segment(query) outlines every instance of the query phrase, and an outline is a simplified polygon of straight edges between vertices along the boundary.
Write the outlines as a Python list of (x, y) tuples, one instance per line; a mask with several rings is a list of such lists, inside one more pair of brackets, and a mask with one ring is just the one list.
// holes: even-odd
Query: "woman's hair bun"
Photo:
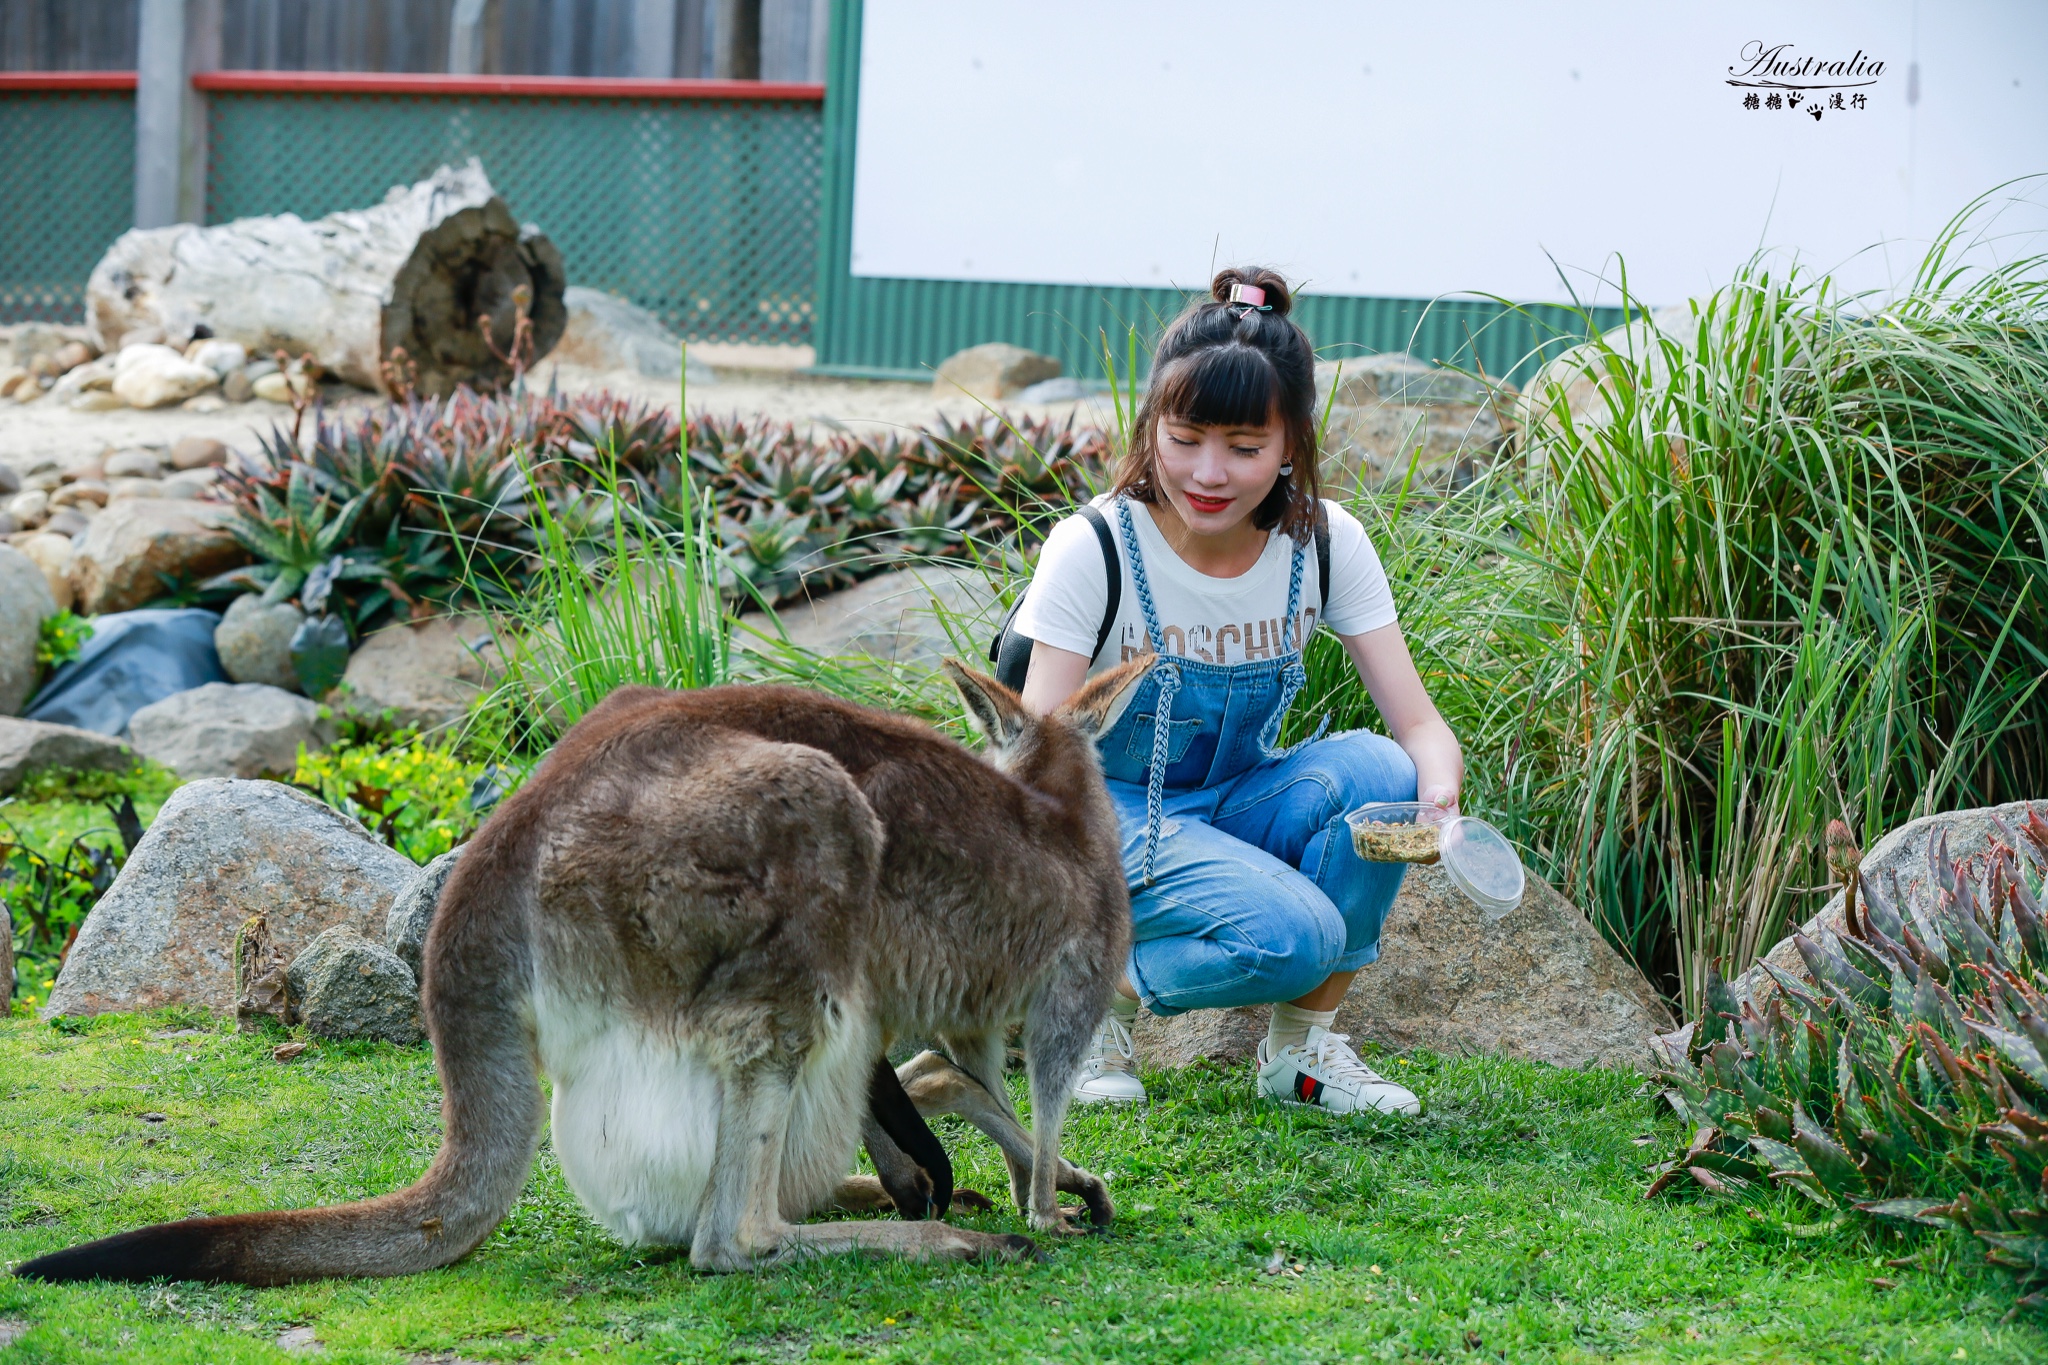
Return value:
[(1286, 280), (1276, 271), (1262, 267), (1230, 267), (1218, 272), (1212, 282), (1211, 293), (1214, 300), (1221, 303), (1230, 303), (1232, 287), (1238, 284), (1254, 286), (1264, 291), (1266, 304), (1275, 317), (1284, 317), (1291, 311), (1292, 295)]

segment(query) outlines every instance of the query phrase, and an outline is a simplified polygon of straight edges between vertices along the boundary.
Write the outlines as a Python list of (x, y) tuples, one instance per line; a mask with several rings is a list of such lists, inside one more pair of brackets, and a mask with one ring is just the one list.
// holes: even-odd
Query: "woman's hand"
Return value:
[(1460, 745), (1426, 693), (1397, 623), (1364, 634), (1338, 635), (1394, 739), (1412, 759), (1417, 770), (1418, 800), (1455, 812), (1465, 771)]

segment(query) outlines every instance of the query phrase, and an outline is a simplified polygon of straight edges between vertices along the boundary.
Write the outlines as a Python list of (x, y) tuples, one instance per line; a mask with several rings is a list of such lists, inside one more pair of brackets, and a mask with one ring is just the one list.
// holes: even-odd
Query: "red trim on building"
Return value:
[(0, 71), (0, 92), (66, 91), (75, 90), (134, 91), (138, 80), (135, 71)]
[[(406, 73), (386, 73), (238, 70), (201, 72), (192, 76), (192, 86), (203, 91), (229, 93), (343, 94), (453, 96), (509, 96), (604, 99), (712, 99), (758, 101), (823, 101), (824, 85), (755, 81), (696, 79), (575, 78), (545, 76), (455, 76)], [(135, 77), (126, 73), (129, 89)]]

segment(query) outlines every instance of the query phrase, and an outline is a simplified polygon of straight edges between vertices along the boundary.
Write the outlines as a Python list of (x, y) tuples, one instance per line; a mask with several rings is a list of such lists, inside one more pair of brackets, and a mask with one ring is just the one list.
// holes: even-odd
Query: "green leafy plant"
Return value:
[(94, 626), (90, 620), (76, 616), (68, 609), (60, 609), (57, 613), (42, 620), (39, 625), (35, 656), (38, 666), (44, 670), (53, 670), (75, 658), (94, 633)]
[(343, 742), (321, 752), (300, 752), (292, 783), (363, 823), (388, 845), (422, 865), (464, 841), (482, 820), (471, 793), (486, 776), (486, 765), (461, 757), (452, 740), (429, 744), (408, 731), (383, 740)]
[(2042, 902), (2043, 873), (2048, 870), (2048, 824), (2030, 811), (2022, 834), (2006, 830), (1986, 854), (1959, 867), (1949, 856), (1945, 835), (1929, 847), (1928, 880), (1913, 894), (1861, 884), (1854, 871), (1860, 858), (1842, 824), (1829, 831), (1845, 878), (1845, 933), (1793, 938), (1812, 981), (1763, 965), (1776, 987), (1761, 1010), (1712, 976), (1706, 1010), (1681, 1038), (1659, 1041), (1660, 1079), (1671, 1107), (1696, 1130), (1687, 1148), (1659, 1167), (1651, 1195), (1684, 1185), (1754, 1202), (1763, 1191), (1789, 1186), (1835, 1216), (1866, 1216), (1966, 1229), (2035, 1291), (2021, 1302), (2048, 1308), (2048, 1219), (2048, 938)]
[[(16, 995), (31, 1009), (44, 998), (59, 965), (89, 911), (112, 882), (142, 836), (144, 827), (136, 806), (140, 794), (153, 811), (170, 786), (158, 769), (129, 774), (97, 773), (77, 774), (47, 769), (32, 773), (15, 795), (0, 801), (0, 908), (4, 908), (16, 963)], [(51, 807), (82, 807), (83, 818), (47, 819)]]

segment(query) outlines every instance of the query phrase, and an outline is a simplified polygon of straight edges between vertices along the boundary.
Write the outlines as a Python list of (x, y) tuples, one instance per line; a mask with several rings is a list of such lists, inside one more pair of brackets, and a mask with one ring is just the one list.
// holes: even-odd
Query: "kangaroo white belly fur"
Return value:
[[(552, 1142), (569, 1186), (596, 1222), (629, 1244), (685, 1245), (691, 1242), (715, 1155), (721, 1091), (714, 1070), (692, 1042), (654, 1034), (630, 1017), (545, 996), (535, 1004), (539, 1051), (552, 1088)], [(784, 1217), (799, 1220), (828, 1199), (851, 1168), (875, 1045), (869, 1030), (841, 1022), (809, 1056), (797, 1077), (778, 1194)]]

